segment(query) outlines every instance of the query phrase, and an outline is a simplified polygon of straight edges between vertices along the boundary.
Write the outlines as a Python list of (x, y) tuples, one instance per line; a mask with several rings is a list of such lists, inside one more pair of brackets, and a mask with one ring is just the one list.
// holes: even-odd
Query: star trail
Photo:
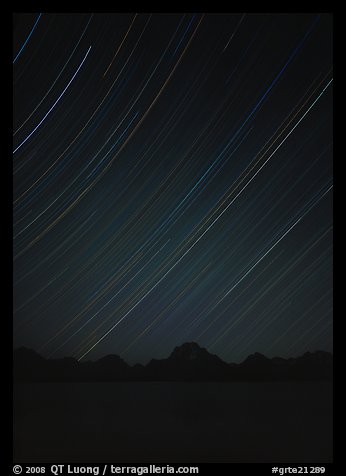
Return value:
[(72, 356), (79, 360), (96, 359), (115, 352), (131, 364), (168, 356), (175, 346), (194, 340), (226, 361), (239, 362), (252, 353), (288, 357), (319, 349), (332, 351), (333, 339), (333, 227), (332, 218), (333, 180), (333, 98), (332, 15), (324, 13), (38, 13), (14, 13), (13, 42), (13, 242), (14, 346), (29, 346), (47, 357)]

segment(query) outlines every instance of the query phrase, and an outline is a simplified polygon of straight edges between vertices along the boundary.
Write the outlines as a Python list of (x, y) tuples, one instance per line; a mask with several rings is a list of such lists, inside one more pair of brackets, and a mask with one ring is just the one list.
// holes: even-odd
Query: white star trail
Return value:
[(17, 152), (30, 138), (32, 136), (45, 120), (55, 107), (63, 96), (77, 75), (82, 66), (86, 59), (92, 47), (90, 46), (85, 55), (82, 61), (78, 67), (76, 71), (62, 92), (56, 100), (48, 111), (43, 117), (41, 120), (26, 138), (14, 149), (13, 153)]

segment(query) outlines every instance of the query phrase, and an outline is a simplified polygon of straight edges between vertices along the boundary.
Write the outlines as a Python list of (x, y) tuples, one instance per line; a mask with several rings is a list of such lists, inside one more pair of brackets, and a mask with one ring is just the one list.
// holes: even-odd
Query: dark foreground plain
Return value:
[(176, 382), (100, 382), (96, 383), (17, 383), (14, 387), (14, 462), (51, 463), (82, 463), (93, 462), (158, 464), (181, 463), (220, 463), (225, 462), (258, 463), (271, 462), (294, 463), (332, 463), (332, 384), (328, 382), (269, 382), (265, 383), (227, 382), (180, 383)]

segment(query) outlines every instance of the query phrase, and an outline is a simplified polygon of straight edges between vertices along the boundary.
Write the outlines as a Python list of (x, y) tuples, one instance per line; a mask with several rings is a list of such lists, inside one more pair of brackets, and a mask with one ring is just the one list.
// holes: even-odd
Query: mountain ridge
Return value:
[(80, 362), (72, 357), (66, 357), (58, 359), (47, 359), (32, 349), (24, 347), (14, 349), (13, 356), (13, 373), (14, 381), (38, 382), (87, 381), (241, 381), (332, 380), (333, 372), (333, 354), (323, 351), (307, 352), (298, 357), (291, 357), (287, 359), (280, 357), (269, 358), (257, 352), (248, 356), (245, 360), (238, 364), (234, 363), (227, 363), (216, 355), (212, 354), (195, 342), (188, 342), (174, 348), (166, 359), (152, 359), (145, 365), (140, 364), (128, 365), (119, 355), (113, 354), (107, 355), (95, 361)]

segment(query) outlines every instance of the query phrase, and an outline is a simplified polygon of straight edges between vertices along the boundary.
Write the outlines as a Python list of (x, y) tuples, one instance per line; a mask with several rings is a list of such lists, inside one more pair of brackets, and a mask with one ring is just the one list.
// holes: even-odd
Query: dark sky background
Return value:
[(175, 346), (192, 340), (228, 361), (239, 362), (253, 352), (287, 357), (318, 349), (332, 351), (332, 138), (332, 15), (326, 14), (78, 13), (15, 13), (14, 18), (13, 62), (14, 112), (13, 139), (14, 345), (31, 347), (46, 357), (74, 356), (79, 359), (96, 359), (108, 353), (120, 354), (130, 364), (168, 356)]

